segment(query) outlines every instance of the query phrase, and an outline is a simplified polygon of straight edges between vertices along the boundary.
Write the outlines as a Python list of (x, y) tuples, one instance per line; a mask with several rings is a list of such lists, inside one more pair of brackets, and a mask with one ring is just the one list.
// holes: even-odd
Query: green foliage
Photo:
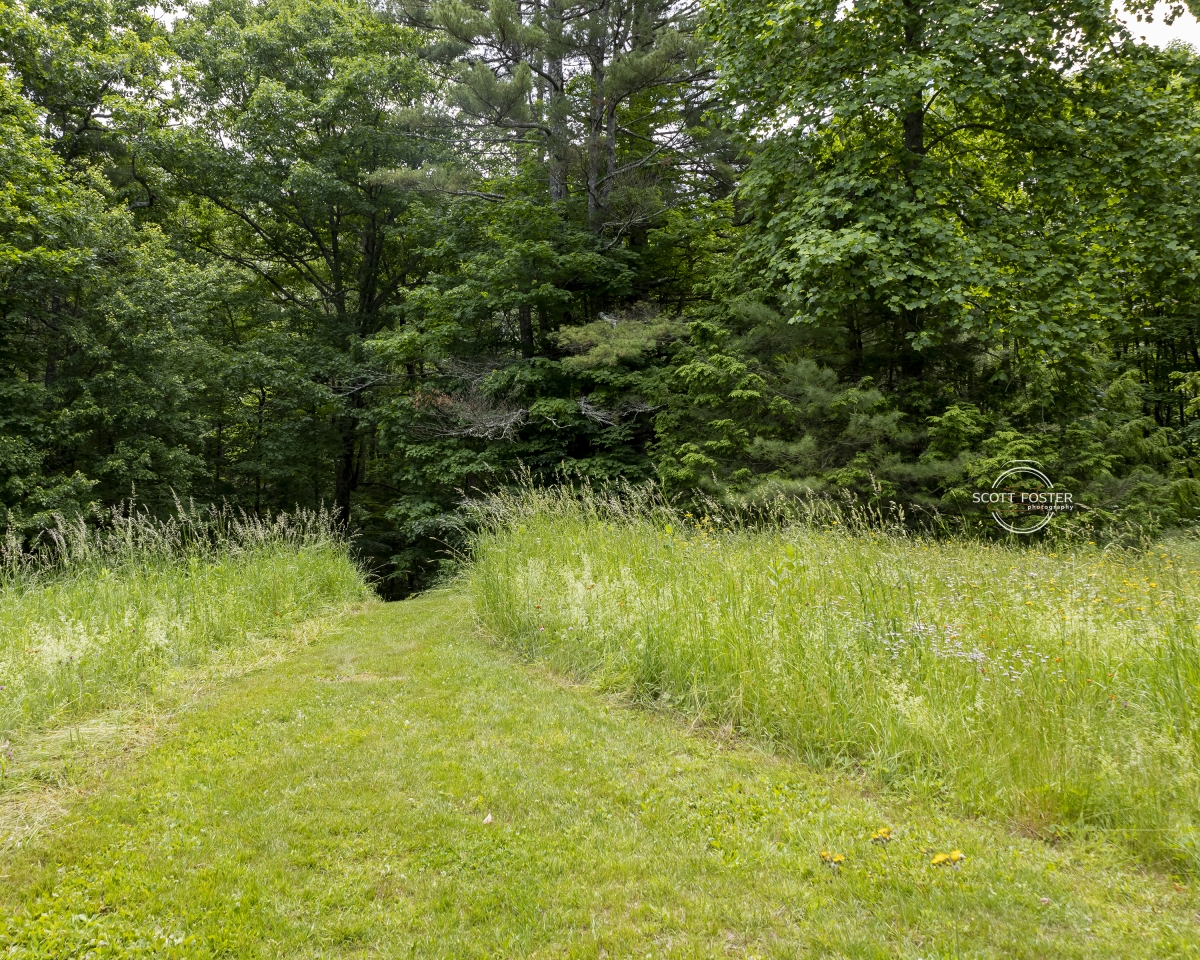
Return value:
[(25, 0), (0, 7), (0, 60), (24, 99), (36, 108), (39, 133), (52, 143), (55, 151), (76, 171), (99, 162), (117, 189), (137, 207), (153, 206), (156, 186), (145, 168), (138, 169), (144, 136), (165, 117), (171, 55), (164, 27), (155, 9), (135, 0), (83, 0), (69, 3), (58, 0)]
[[(764, 130), (742, 189), (765, 226), (753, 242), (767, 275), (781, 283), (790, 314), (798, 321), (853, 327), (880, 346), (880, 356), (856, 358), (867, 373), (886, 360), (901, 367), (936, 362), (924, 349), (936, 345), (949, 352), (971, 339), (1013, 351), (1011, 364), (1070, 361), (1120, 316), (1131, 277), (1191, 276), (1197, 265), (1195, 221), (1178, 213), (1195, 202), (1189, 195), (1197, 129), (1188, 54), (1164, 54), (1130, 43), (1104, 2), (1065, 0), (1035, 10), (1020, 2), (994, 5), (858, 3), (841, 15), (823, 0), (811, 3), (714, 5), (711, 25), (730, 98), (748, 106), (738, 117), (746, 130)], [(803, 58), (784, 55), (795, 45), (807, 50)]]
[(511, 485), (513, 476), (659, 479), (671, 496), (762, 503), (782, 493), (848, 491), (870, 501), (958, 515), (1008, 458), (1034, 459), (1085, 506), (1093, 529), (1187, 527), (1200, 509), (1196, 375), (1200, 375), (1197, 60), (1193, 51), (1135, 45), (1101, 0), (896, 3), (642, 3), (393, 3), (384, 11), (362, 0), (221, 0), (187, 6), (166, 23), (138, 0), (34, 1), (1, 10), (0, 501), (30, 536), (60, 512), (92, 515), (131, 496), (165, 514), (176, 494), (262, 513), (330, 504), (349, 525), (386, 593), (417, 590), (462, 543), (457, 515), (464, 494)]
[(139, 227), (128, 212), (107, 202), (105, 181), (90, 167), (71, 177), (49, 143), (36, 132), (34, 108), (18, 96), (14, 83), (0, 77), (0, 122), (3, 138), (0, 263), (0, 488), (11, 522), (37, 527), (47, 522), (52, 511), (78, 511), (95, 502), (114, 503), (135, 493), (156, 507), (171, 503), (171, 489), (185, 495), (203, 468), (199, 447), (200, 424), (190, 405), (195, 376), (187, 325), (196, 276), (187, 264), (180, 264), (157, 229)]
[(1200, 263), (1194, 188), (1197, 151), (1196, 57), (1184, 48), (1161, 52), (1132, 44), (1105, 4), (1067, 2), (1036, 10), (1015, 4), (854, 4), (710, 4), (706, 27), (751, 160), (740, 188), (749, 216), (737, 260), (715, 262), (699, 287), (713, 292), (715, 305), (693, 308), (691, 347), (678, 355), (671, 409), (660, 416), (658, 464), (668, 485), (752, 500), (788, 489), (848, 489), (862, 496), (958, 513), (971, 486), (990, 481), (1007, 457), (1032, 457), (1091, 508), (1091, 521), (1177, 526), (1194, 520), (1195, 448), (1178, 378), (1197, 365), (1195, 271)]
[[(285, 0), (265, 5), (231, 0), (197, 6), (174, 32), (174, 47), (189, 64), (182, 76), (183, 101), (191, 121), (179, 133), (160, 137), (160, 160), (176, 180), (182, 201), (178, 221), (189, 244), (256, 277), (258, 297), (272, 301), (291, 336), (303, 340), (285, 353), (291, 378), (310, 381), (299, 389), (302, 406), (323, 406), (333, 428), (333, 450), (313, 450), (333, 459), (332, 503), (350, 520), (351, 499), (364, 477), (371, 390), (380, 375), (369, 364), (362, 343), (387, 325), (399, 291), (424, 270), (422, 250), (429, 242), (430, 219), (408, 194), (374, 175), (391, 167), (417, 166), (428, 152), (404, 115), (432, 92), (432, 81), (415, 56), (412, 32), (384, 21), (363, 3)], [(245, 363), (261, 368), (250, 376), (264, 403), (290, 403), (268, 372), (274, 365), (251, 354)], [(233, 406), (245, 401), (245, 390), (232, 396)]]

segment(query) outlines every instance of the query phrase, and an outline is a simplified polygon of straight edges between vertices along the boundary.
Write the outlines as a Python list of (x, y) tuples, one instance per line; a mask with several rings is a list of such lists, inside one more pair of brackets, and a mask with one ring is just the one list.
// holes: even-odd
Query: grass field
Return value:
[(142, 702), (179, 673), (223, 657), (239, 655), (302, 621), (364, 599), (370, 591), (326, 517), (303, 515), (264, 521), (235, 517), (225, 513), (192, 511), (166, 521), (116, 514), (107, 528), (98, 531), (82, 524), (59, 526), (40, 553), (22, 553), (10, 542), (0, 576), (0, 742), (32, 729), (59, 726), (130, 702)]
[[(400, 604), (363, 603), (367, 588), (340, 540), (318, 519), (234, 527), (213, 515), (198, 528), (144, 525), (107, 538), (66, 534), (50, 556), (10, 559), (0, 602), (0, 661), (21, 697), (0, 701), (10, 734), (0, 786), (0, 956), (25, 960), (255, 957), (567, 958), (1200, 957), (1200, 901), (1194, 875), (1194, 570), (1184, 549), (1131, 552), (1024, 550), (805, 526), (750, 534), (628, 503), (549, 496), (502, 507), (458, 585)], [(162, 701), (151, 723), (105, 720)]]
[[(739, 958), (852, 957), (1166, 958), (1200, 956), (1200, 900), (1190, 883), (1138, 868), (1114, 846), (1066, 840), (1053, 846), (918, 800), (873, 797), (859, 779), (818, 772), (714, 731), (690, 731), (674, 710), (638, 710), (561, 680), (478, 637), (467, 598), (451, 592), (369, 609), (279, 663), (215, 688), (150, 747), (124, 755), (54, 826), (0, 861), (0, 955), (15, 958), (393, 957), (398, 958)], [(931, 864), (936, 853), (965, 852), (957, 867)], [(893, 829), (887, 844), (870, 839), (884, 825)], [(822, 852), (847, 858), (834, 868), (821, 859)]]
[(745, 733), (818, 767), (864, 776), (877, 788), (979, 815), (1050, 840), (1068, 835), (1121, 840), (1147, 858), (1192, 871), (1200, 867), (1200, 561), (1191, 546), (1159, 544), (1136, 550), (923, 539), (837, 521), (838, 517), (755, 533), (624, 501), (545, 493), (498, 505), (496, 525), (478, 542), (468, 584), (479, 618), (493, 634), (569, 675)]

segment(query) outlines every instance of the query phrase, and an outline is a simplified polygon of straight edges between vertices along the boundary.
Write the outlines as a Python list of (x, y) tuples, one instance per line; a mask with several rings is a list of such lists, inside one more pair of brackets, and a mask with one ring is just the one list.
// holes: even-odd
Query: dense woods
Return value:
[(180, 498), (256, 512), (334, 506), (392, 594), (420, 587), (445, 553), (463, 493), (511, 484), (515, 477), (656, 480), (682, 501), (702, 495), (749, 505), (781, 494), (834, 492), (957, 515), (969, 490), (1009, 459), (1033, 458), (1088, 505), (1095, 525), (1189, 526), (1200, 513), (1200, 60), (1190, 48), (1136, 44), (1103, 0), (855, 0), (519, 0), (212, 0), (170, 8), (134, 0), (4, 0), (0, 8), (0, 491), (10, 529), (31, 538), (57, 514), (94, 516), (129, 499), (164, 513)]

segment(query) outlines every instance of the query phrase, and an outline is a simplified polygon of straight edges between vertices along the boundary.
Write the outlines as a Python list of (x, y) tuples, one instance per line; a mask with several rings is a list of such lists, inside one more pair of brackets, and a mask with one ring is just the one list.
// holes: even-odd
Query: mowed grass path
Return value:
[[(1119, 861), (1112, 848), (1056, 847), (923, 808), (889, 806), (855, 786), (702, 731), (690, 732), (669, 714), (629, 709), (527, 666), (475, 634), (466, 600), (450, 591), (399, 604), (372, 606), (293, 658), (221, 687), (54, 826), (0, 863), (0, 955), (7, 957), (771, 957), (1200, 957), (1200, 902), (1191, 886)], [(932, 867), (930, 856), (955, 848), (968, 854), (960, 869)], [(820, 863), (822, 849), (849, 857), (836, 873)], [(884, 848), (868, 838), (886, 824), (897, 838)]]

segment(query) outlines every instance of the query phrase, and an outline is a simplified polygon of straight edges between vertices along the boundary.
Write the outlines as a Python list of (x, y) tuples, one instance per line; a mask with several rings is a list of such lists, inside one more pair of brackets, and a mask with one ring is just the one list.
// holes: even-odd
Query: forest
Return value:
[[(846, 497), (915, 517), (970, 518), (969, 492), (1013, 459), (1033, 460), (1088, 508), (1077, 522), (1090, 530), (1180, 530), (1200, 518), (1200, 60), (1190, 47), (1139, 44), (1104, 0), (296, 0), (213, 0), (168, 6), (135, 0), (2, 0), (0, 22), (0, 491), (10, 536), (29, 542), (64, 517), (97, 521), (132, 504), (163, 517), (192, 501), (263, 516), (297, 508), (334, 510), (388, 597), (425, 586), (458, 542), (463, 498), (531, 482), (654, 482), (671, 501), (752, 509), (784, 496)], [(1179, 14), (1141, 0), (1124, 4), (1131, 17)]]

